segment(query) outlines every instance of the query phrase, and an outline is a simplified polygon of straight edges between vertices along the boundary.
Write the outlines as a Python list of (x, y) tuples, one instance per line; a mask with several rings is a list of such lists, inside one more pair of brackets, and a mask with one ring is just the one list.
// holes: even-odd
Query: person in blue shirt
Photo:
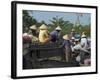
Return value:
[(65, 35), (63, 36), (64, 42), (63, 40), (62, 47), (64, 48), (65, 54), (66, 62), (70, 61), (71, 57), (71, 51), (72, 53), (70, 40), (69, 37), (69, 35)]
[(59, 32), (60, 33), (62, 29), (61, 29), (59, 25), (55, 30), (50, 33), (51, 39), (52, 42), (56, 42), (59, 38), (59, 34), (60, 36)]

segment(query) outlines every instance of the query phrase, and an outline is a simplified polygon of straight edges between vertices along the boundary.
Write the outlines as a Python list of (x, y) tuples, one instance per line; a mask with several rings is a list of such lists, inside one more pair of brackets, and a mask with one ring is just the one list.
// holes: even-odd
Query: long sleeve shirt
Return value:
[(40, 30), (39, 37), (39, 41), (43, 43), (44, 43), (48, 40), (46, 39), (49, 39), (49, 35), (47, 31), (48, 30)]
[(56, 30), (50, 33), (51, 39), (52, 42), (56, 42), (58, 39), (58, 32)]

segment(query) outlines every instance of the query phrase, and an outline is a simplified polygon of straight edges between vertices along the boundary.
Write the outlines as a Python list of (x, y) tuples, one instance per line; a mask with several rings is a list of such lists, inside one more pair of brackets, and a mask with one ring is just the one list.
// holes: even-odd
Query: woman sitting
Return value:
[(49, 42), (50, 40), (50, 38), (47, 26), (44, 24), (42, 24), (39, 29), (40, 29), (39, 36), (39, 42), (44, 44)]

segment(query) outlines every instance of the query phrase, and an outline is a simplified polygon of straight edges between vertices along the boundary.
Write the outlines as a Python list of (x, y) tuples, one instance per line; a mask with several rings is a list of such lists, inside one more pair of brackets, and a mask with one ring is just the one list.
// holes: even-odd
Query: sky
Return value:
[(32, 16), (39, 22), (41, 22), (43, 19), (47, 24), (51, 22), (49, 21), (53, 19), (51, 18), (58, 16), (58, 18), (64, 17), (63, 18), (63, 20), (68, 21), (69, 21), (74, 24), (75, 24), (75, 23), (77, 20), (77, 15), (80, 15), (79, 20), (80, 18), (80, 24), (83, 25), (88, 25), (90, 21), (91, 15), (90, 13), (83, 13), (81, 17), (81, 14), (79, 14), (72, 12), (62, 12), (48, 11), (36, 11), (32, 10), (34, 11), (28, 11), (30, 16)]

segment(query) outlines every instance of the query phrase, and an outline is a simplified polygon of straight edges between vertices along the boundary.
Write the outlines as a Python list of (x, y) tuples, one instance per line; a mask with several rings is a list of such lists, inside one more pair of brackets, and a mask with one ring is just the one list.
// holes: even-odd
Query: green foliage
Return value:
[(30, 26), (35, 24), (38, 28), (39, 27), (43, 24), (45, 24), (48, 26), (49, 32), (53, 31), (57, 26), (60, 26), (62, 29), (62, 35), (67, 34), (69, 34), (70, 33), (72, 28), (74, 28), (76, 32), (80, 34), (84, 31), (88, 32), (87, 33), (87, 37), (88, 35), (90, 38), (91, 34), (90, 36), (91, 32), (90, 34), (91, 30), (90, 26), (92, 25), (84, 25), (74, 26), (74, 24), (69, 21), (66, 21), (62, 18), (64, 17), (58, 18), (58, 16), (51, 18), (53, 19), (49, 21), (52, 23), (46, 24), (46, 22), (43, 20), (40, 22), (37, 21), (34, 17), (29, 15), (29, 13), (25, 10), (23, 10), (23, 28), (25, 33), (25, 29), (27, 26), (28, 30)]
[[(62, 27), (62, 35), (69, 34), (70, 33), (72, 28), (74, 28), (76, 33), (82, 34), (83, 31), (86, 31), (88, 37), (92, 36), (90, 35), (91, 33), (90, 34), (91, 30), (91, 29), (89, 25), (87, 25), (81, 26), (81, 25), (77, 27), (77, 26), (74, 27), (69, 25), (68, 26)], [(49, 32), (53, 31), (55, 28), (51, 27), (49, 28)]]
[(28, 10), (23, 10), (23, 31), (25, 31), (26, 27), (28, 28), (32, 25), (37, 23), (36, 19), (33, 19), (33, 17), (31, 17), (27, 11)]
[(63, 27), (69, 24), (69, 21), (64, 21), (63, 18), (64, 17), (58, 18), (58, 16), (55, 17), (53, 17), (52, 20), (49, 21), (51, 22), (50, 26), (56, 28), (58, 26)]

